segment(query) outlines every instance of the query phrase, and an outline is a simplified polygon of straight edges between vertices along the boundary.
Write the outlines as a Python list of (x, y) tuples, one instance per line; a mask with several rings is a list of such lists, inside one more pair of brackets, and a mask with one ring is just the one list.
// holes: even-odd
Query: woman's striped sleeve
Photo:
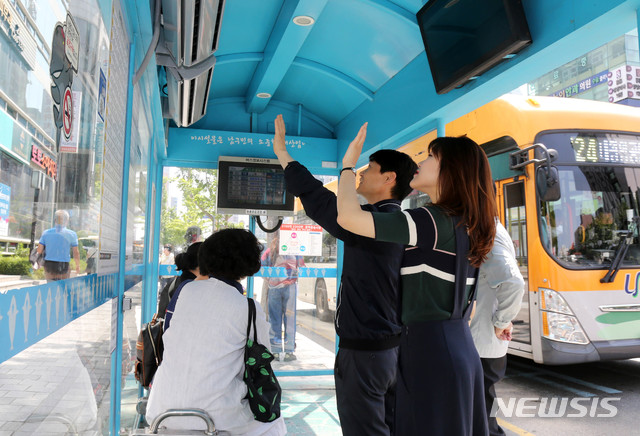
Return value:
[(393, 242), (409, 245), (416, 245), (417, 241), (417, 234), (415, 222), (407, 210), (389, 213), (372, 212), (375, 228), (375, 239), (380, 241)]

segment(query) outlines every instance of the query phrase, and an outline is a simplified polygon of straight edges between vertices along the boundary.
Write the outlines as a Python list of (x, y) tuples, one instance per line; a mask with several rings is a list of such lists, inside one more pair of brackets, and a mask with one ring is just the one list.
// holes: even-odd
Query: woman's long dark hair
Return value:
[(438, 200), (436, 204), (452, 215), (462, 216), (461, 225), (466, 225), (470, 241), (469, 261), (475, 267), (479, 267), (486, 258), (492, 247), (496, 231), (496, 225), (497, 209), (490, 167), (485, 153), (474, 141), (466, 137), (438, 137), (429, 144), (429, 152), (439, 159), (440, 169), (438, 180)]

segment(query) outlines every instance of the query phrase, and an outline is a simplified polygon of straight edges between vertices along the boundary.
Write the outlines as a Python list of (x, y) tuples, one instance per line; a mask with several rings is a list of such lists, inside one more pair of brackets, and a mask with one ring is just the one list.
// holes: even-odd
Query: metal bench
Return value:
[[(128, 436), (138, 436), (154, 434), (170, 436), (214, 435), (227, 436), (230, 434), (224, 431), (217, 431), (213, 421), (206, 411), (199, 409), (171, 409), (162, 413), (151, 423), (150, 427), (135, 429), (130, 432)], [(207, 428), (206, 430), (185, 430), (160, 428), (161, 421), (171, 417), (194, 417), (198, 417), (205, 421)]]

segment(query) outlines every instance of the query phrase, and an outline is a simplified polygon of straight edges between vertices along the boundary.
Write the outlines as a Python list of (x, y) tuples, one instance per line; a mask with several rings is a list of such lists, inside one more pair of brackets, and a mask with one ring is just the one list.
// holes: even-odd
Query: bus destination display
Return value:
[(575, 154), (575, 158), (577, 162), (590, 162), (630, 164), (640, 164), (640, 136), (636, 135), (604, 133), (596, 133), (590, 132), (583, 134), (571, 135), (570, 141)]

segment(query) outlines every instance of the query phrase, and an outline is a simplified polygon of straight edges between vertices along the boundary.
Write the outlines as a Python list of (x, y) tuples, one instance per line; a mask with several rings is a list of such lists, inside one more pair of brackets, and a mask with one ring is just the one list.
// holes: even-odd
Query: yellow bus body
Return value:
[[(526, 237), (528, 265), (523, 265), (523, 274), (527, 283), (530, 324), (530, 343), (511, 342), (510, 353), (532, 358), (539, 363), (559, 364), (640, 356), (640, 306), (636, 298), (624, 290), (633, 290), (639, 269), (622, 268), (612, 283), (600, 283), (609, 266), (599, 269), (577, 270), (564, 268), (543, 248), (537, 216), (537, 204), (533, 164), (529, 165), (516, 180), (524, 183), (526, 219)], [(507, 95), (491, 102), (446, 125), (446, 136), (466, 135), (481, 145), (503, 137), (510, 137), (522, 148), (532, 145), (538, 133), (549, 130), (597, 130), (636, 133), (640, 132), (640, 109), (615, 104), (574, 99), (565, 99), (550, 97), (526, 97)], [(591, 328), (590, 343), (585, 347), (542, 340), (541, 336), (548, 327), (539, 308), (541, 288), (556, 290), (574, 305), (573, 309), (580, 324), (598, 325), (597, 329)], [(435, 131), (430, 133), (400, 148), (418, 162), (423, 160), (428, 143), (437, 136)], [(503, 169), (492, 167), (497, 185), (500, 220), (505, 223), (504, 185), (513, 182), (513, 178), (496, 180), (496, 173)], [(608, 305), (621, 306), (629, 303), (630, 309), (615, 313), (604, 313), (601, 308)], [(600, 349), (593, 349), (592, 343), (607, 343)]]

